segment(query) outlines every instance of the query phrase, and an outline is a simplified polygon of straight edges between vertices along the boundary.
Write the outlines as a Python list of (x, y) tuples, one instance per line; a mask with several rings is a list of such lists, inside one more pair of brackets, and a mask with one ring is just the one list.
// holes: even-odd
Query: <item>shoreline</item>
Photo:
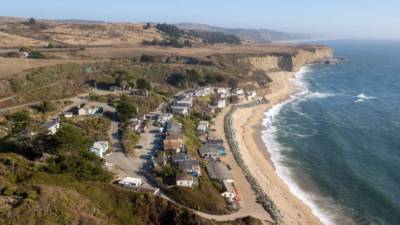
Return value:
[(298, 91), (293, 81), (295, 72), (276, 72), (270, 74), (272, 81), (270, 88), (271, 93), (264, 96), (271, 102), (267, 104), (258, 105), (254, 107), (237, 109), (232, 115), (233, 123), (233, 128), (236, 134), (235, 137), (239, 147), (242, 157), (252, 174), (262, 186), (264, 190), (275, 204), (283, 216), (284, 220), (284, 224), (323, 224), (319, 218), (313, 213), (311, 208), (290, 190), (288, 185), (278, 173), (263, 138), (262, 134), (265, 129), (263, 122), (266, 113), (274, 107), (287, 101)]

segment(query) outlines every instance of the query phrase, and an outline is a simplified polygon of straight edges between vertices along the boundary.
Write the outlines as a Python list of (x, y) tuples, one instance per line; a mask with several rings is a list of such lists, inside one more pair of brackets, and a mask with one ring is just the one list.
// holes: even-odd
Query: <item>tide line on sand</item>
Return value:
[[(290, 188), (290, 183), (286, 183), (285, 177), (280, 177), (282, 168), (278, 164), (274, 166), (274, 161), (279, 160), (274, 152), (268, 153), (264, 142), (260, 134), (266, 128), (261, 125), (263, 118), (265, 118), (264, 112), (268, 112), (271, 116), (263, 122), (272, 124), (273, 119), (284, 105), (293, 100), (295, 94), (299, 94), (303, 90), (297, 85), (298, 92), (294, 83), (300, 80), (292, 78), (304, 76), (308, 68), (303, 68), (295, 77), (293, 73), (285, 72), (279, 72), (270, 74), (273, 81), (270, 87), (272, 93), (265, 96), (271, 103), (264, 104), (249, 108), (238, 109), (233, 115), (233, 128), (236, 134), (236, 138), (244, 161), (253, 175), (263, 187), (265, 191), (283, 214), (284, 224), (323, 224), (321, 223), (330, 224), (330, 222), (322, 212), (317, 211), (309, 201), (301, 196), (298, 192)], [(301, 95), (310, 94), (303, 92)], [(272, 125), (270, 129), (276, 129)], [(328, 94), (323, 97), (328, 97)]]

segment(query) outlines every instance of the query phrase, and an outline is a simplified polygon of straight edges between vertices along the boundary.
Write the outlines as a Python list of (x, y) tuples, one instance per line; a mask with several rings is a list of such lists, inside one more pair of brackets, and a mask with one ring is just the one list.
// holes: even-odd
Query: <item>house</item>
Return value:
[(64, 112), (63, 114), (65, 118), (72, 118), (73, 117), (73, 113), (71, 112)]
[(221, 139), (208, 139), (205, 143), (206, 146), (211, 147), (217, 148), (219, 152), (220, 156), (225, 155), (225, 148), (223, 144), (223, 140)]
[(183, 116), (187, 116), (189, 113), (189, 108), (186, 106), (174, 105), (172, 106), (171, 107), (172, 113), (175, 114)]
[(199, 152), (200, 156), (203, 158), (208, 158), (216, 160), (219, 159), (220, 155), (220, 152), (218, 148), (214, 146), (210, 146), (204, 145), (200, 147)]
[(170, 120), (167, 124), (165, 129), (167, 133), (170, 132), (178, 133), (182, 133), (182, 123), (181, 125), (178, 121), (174, 120)]
[(95, 106), (91, 106), (85, 105), (85, 106), (78, 109), (78, 115), (93, 115), (98, 113), (102, 113), (103, 109), (103, 108)]
[(176, 177), (176, 185), (180, 187), (193, 187), (194, 185), (194, 177), (189, 174), (185, 173), (179, 173)]
[(92, 146), (91, 148), (90, 146), (90, 151), (94, 153), (101, 158), (103, 158), (105, 153), (108, 149), (109, 148), (109, 144), (108, 141), (98, 141), (100, 142), (95, 142)]
[(171, 151), (180, 152), (180, 151), (183, 146), (183, 137), (180, 133), (172, 132), (168, 132), (164, 140), (163, 139), (164, 151)]
[(197, 133), (200, 134), (205, 134), (208, 130), (209, 126), (209, 122), (207, 121), (200, 121), (198, 126), (196, 130)]
[(186, 93), (188, 94), (179, 95), (176, 99), (175, 104), (188, 107), (189, 108), (191, 108), (193, 104), (193, 98), (190, 94)]
[(223, 181), (223, 191), (221, 193), (222, 196), (230, 201), (234, 201), (237, 195), (236, 190), (233, 183), (225, 181)]
[(255, 98), (257, 95), (256, 91), (252, 90), (254, 91), (246, 91), (245, 94), (247, 100), (251, 100)]
[(220, 88), (216, 88), (216, 92), (219, 96), (221, 98), (228, 98), (229, 96), (229, 88), (219, 87)]
[(234, 182), (233, 177), (227, 166), (222, 162), (213, 160), (208, 164), (207, 163), (206, 169), (208, 174), (211, 179), (221, 182), (226, 181), (232, 183)]
[(125, 178), (119, 180), (118, 183), (119, 184), (130, 187), (139, 188), (143, 183), (142, 184), (142, 179), (140, 178), (129, 177), (125, 177)]
[(245, 94), (243, 90), (241, 89), (234, 89), (233, 91), (232, 89), (232, 94), (234, 95), (241, 96), (239, 95), (244, 95)]
[(145, 89), (135, 89), (131, 91), (131, 94), (137, 96), (139, 96), (148, 97), (149, 93), (149, 91)]
[(59, 128), (61, 127), (60, 118), (56, 117), (58, 118), (53, 119), (50, 121), (46, 122), (43, 126), (46, 131), (48, 135), (52, 135), (56, 134)]
[(190, 158), (191, 157), (186, 154), (187, 153), (182, 152), (180, 152), (172, 156), (172, 159), (173, 163), (178, 164), (184, 161), (192, 159)]
[(198, 88), (196, 91), (195, 89), (194, 96), (199, 97), (203, 97), (207, 96), (211, 94), (211, 88), (209, 87), (200, 87), (202, 88)]
[(199, 161), (195, 159), (190, 158), (188, 159), (187, 159), (178, 163), (179, 168), (184, 172), (192, 175), (193, 176), (198, 177), (196, 176), (201, 176), (200, 162)]
[(225, 108), (226, 106), (226, 100), (222, 98), (217, 98), (213, 100), (213, 105), (220, 109)]

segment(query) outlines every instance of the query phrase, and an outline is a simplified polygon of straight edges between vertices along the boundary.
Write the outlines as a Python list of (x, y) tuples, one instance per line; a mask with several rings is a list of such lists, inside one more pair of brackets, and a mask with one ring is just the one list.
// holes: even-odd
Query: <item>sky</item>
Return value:
[(289, 32), (334, 36), (340, 38), (400, 38), (400, 0), (394, 0), (267, 0), (140, 0), (12, 0), (0, 0), (0, 16), (7, 16), (30, 17), (46, 19), (74, 19), (97, 20), (113, 22), (162, 22), (171, 23), (192, 22), (232, 28), (263, 28)]

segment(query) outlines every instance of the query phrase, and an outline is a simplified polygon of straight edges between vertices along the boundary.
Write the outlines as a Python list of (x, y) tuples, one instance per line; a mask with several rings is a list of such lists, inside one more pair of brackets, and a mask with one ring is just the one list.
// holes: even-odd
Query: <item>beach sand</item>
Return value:
[(262, 121), (264, 117), (264, 113), (274, 105), (279, 103), (289, 98), (296, 90), (292, 79), (295, 73), (285, 72), (278, 72), (269, 74), (273, 81), (270, 86), (270, 94), (265, 94), (270, 103), (256, 106), (251, 108), (239, 109), (233, 114), (233, 122), (237, 140), (242, 156), (254, 177), (256, 177), (267, 193), (272, 199), (280, 210), (284, 218), (284, 224), (322, 224), (320, 220), (313, 214), (310, 208), (306, 205), (292, 193), (284, 182), (277, 174), (261, 136), (261, 132), (263, 128)]

